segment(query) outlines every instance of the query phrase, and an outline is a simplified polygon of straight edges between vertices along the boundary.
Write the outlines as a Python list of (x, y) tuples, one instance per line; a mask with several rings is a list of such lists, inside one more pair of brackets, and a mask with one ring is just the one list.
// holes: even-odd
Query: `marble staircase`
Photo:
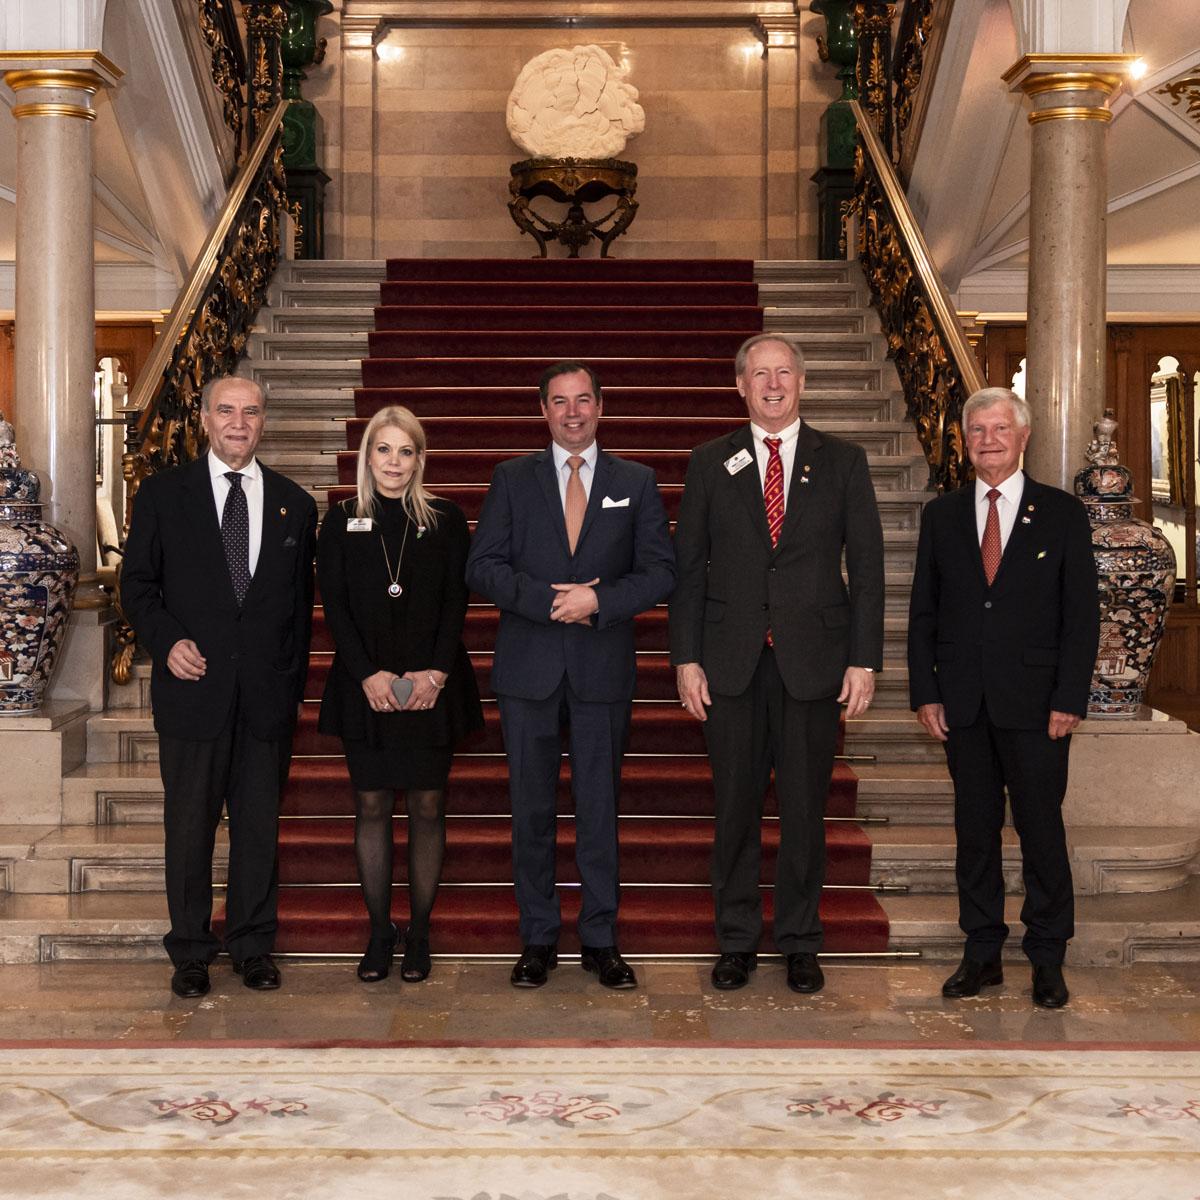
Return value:
[[(908, 710), (904, 650), (907, 602), (921, 506), (928, 497), (924, 462), (861, 278), (853, 264), (763, 262), (756, 269), (766, 329), (794, 335), (811, 357), (803, 410), (814, 425), (859, 441), (867, 449), (884, 519), (887, 562), (886, 664), (871, 713), (847, 726), (846, 752), (859, 779), (858, 812), (873, 843), (872, 882), (908, 888), (880, 898), (891, 920), (891, 947), (949, 959), (960, 953), (953, 880), (952, 789), (941, 748), (928, 739)], [(22, 825), (19, 806), (0, 799), (0, 962), (160, 957), (165, 908), (162, 892), (161, 792), (148, 699), (148, 669), (139, 664), (129, 685), (111, 688), (106, 711), (62, 717), (73, 734), (63, 739), (61, 804), (58, 819)], [(344, 422), (354, 414), (353, 397), (384, 270), (382, 262), (290, 262), (279, 271), (241, 371), (263, 384), (268, 396), (268, 430), (261, 457), (308, 488), (324, 508), (325, 490), (337, 482), (337, 452), (345, 448)], [(1200, 960), (1200, 818), (1156, 823), (1152, 806), (1140, 825), (1073, 821), (1069, 829), (1079, 904), (1072, 961), (1117, 964), (1137, 959)], [(1015, 929), (1021, 896), (1019, 853), (1009, 830), (1004, 861)], [(216, 870), (223, 875), (226, 851), (219, 837)]]

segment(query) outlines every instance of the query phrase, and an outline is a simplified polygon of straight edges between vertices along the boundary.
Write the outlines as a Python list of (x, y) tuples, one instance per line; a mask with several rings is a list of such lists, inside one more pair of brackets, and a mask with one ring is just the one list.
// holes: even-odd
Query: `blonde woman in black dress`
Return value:
[(429, 920), (440, 878), (445, 844), (445, 788), (454, 749), (463, 736), (483, 724), (477, 684), (461, 637), (469, 597), (463, 575), (470, 537), (466, 520), (459, 507), (426, 491), (423, 481), (426, 441), (420, 422), (408, 409), (394, 405), (376, 413), (367, 426), (357, 460), (357, 497), (330, 508), (318, 540), (317, 567), (321, 598), (336, 650), (322, 699), (319, 730), (342, 737), (356, 800), (355, 848), (360, 882), (371, 925), (370, 941), (356, 972), (363, 982), (376, 982), (388, 976), (399, 936), (391, 917), (394, 793), (404, 792), (408, 819), (409, 926), (405, 936), (400, 976), (411, 983), (425, 979), (430, 970)]

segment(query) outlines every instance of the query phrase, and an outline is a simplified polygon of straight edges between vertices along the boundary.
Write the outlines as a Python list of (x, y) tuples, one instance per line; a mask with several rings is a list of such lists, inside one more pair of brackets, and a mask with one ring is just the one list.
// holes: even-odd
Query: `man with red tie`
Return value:
[(882, 666), (884, 579), (881, 523), (865, 454), (860, 447), (814, 430), (799, 417), (805, 365), (798, 347), (784, 336), (764, 333), (745, 341), (735, 360), (737, 383), (751, 422), (693, 451), (688, 467), (675, 540), (678, 581), (670, 606), (670, 649), (681, 703), (703, 725), (714, 779), (715, 823), (712, 869), (719, 957), (711, 973), (714, 986), (725, 991), (743, 987), (754, 969), (763, 920), (760, 892), (761, 826), (765, 791), (774, 770), (780, 836), (774, 887), (774, 942), (787, 962), (787, 982), (794, 992), (813, 993), (824, 985), (816, 956), (823, 939), (818, 909), (825, 869), (824, 814), (843, 702), (849, 719), (863, 714), (874, 696), (874, 671)]
[(911, 599), (908, 647), (911, 704), (926, 731), (944, 744), (955, 790), (956, 870), (961, 927), (967, 938), (963, 962), (941, 989), (948, 999), (977, 995), (982, 987), (1002, 984), (1001, 952), (1006, 936), (1001, 839), (1007, 795), (1021, 846), (1025, 889), (1023, 950), (1033, 965), (1033, 1000), (1042, 1007), (1059, 1008), (1070, 998), (1062, 973), (1066, 945), (1073, 933), (1073, 889), (1061, 809), (1066, 789), (1070, 735), (1085, 714), (1099, 636), (1097, 577), (1087, 513), (1079, 500), (1058, 489), (1037, 483), (1019, 468), (1030, 434), (1029, 406), (1008, 388), (987, 388), (973, 394), (964, 405), (961, 427), (976, 481), (932, 500), (924, 509)]

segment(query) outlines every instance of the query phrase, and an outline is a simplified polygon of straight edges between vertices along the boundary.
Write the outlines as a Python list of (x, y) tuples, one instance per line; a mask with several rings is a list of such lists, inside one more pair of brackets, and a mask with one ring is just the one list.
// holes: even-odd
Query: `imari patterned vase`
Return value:
[(39, 480), (34, 472), (22, 468), (14, 443), (13, 428), (0, 413), (0, 716), (28, 713), (39, 709), (63, 643), (79, 570), (79, 557), (75, 548), (53, 527), (42, 520)]
[(1098, 573), (1101, 616), (1100, 646), (1089, 695), (1088, 717), (1132, 718), (1142, 705), (1150, 671), (1163, 632), (1167, 609), (1174, 591), (1176, 564), (1173, 550), (1163, 534), (1154, 525), (1133, 516), (1132, 474), (1118, 463), (1113, 413), (1107, 409), (1085, 454), (1091, 464), (1075, 476), (1074, 491), (1087, 507)]

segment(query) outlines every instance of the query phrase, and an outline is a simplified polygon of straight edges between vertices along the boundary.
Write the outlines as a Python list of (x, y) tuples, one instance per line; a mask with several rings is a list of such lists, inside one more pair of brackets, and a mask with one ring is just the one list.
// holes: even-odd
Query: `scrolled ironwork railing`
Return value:
[(894, 110), (895, 158), (903, 178), (907, 178), (915, 150), (921, 134), (930, 88), (954, 5), (954, 0), (907, 0), (896, 36), (892, 73), (894, 81), (893, 106)]
[[(126, 485), (126, 526), (138, 487), (149, 474), (192, 460), (203, 452), (205, 441), (200, 418), (200, 396), (205, 383), (217, 376), (232, 373), (244, 351), (246, 341), (281, 255), (281, 220), (288, 207), (283, 159), (282, 124), (287, 102), (281, 102), (271, 112), (236, 177), (219, 216), (130, 396), (123, 470)], [(134, 633), (122, 616), (116, 635), (111, 670), (115, 683), (128, 681), (135, 647)]]
[(197, 12), (199, 28), (210, 53), (210, 69), (212, 80), (222, 98), (224, 122), (234, 136), (234, 161), (240, 160), (245, 126), (245, 90), (247, 82), (247, 66), (245, 53), (233, 6), (233, 0), (197, 0)]
[(850, 101), (859, 134), (855, 171), (855, 191), (849, 212), (857, 222), (857, 256), (864, 271), (892, 358), (902, 382), (909, 416), (913, 421), (929, 466), (930, 484), (941, 491), (955, 489), (972, 477), (962, 442), (961, 411), (967, 397), (985, 383), (921, 231), (910, 209), (890, 157), (876, 131), (875, 122), (856, 101)]

